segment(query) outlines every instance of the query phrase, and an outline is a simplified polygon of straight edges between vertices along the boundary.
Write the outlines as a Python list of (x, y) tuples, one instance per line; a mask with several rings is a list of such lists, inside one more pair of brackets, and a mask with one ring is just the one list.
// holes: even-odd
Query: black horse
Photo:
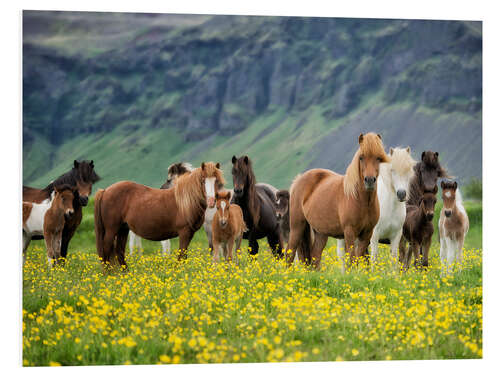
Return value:
[(233, 201), (240, 206), (243, 212), (244, 220), (248, 230), (242, 237), (249, 240), (250, 254), (257, 255), (259, 247), (257, 240), (266, 237), (269, 245), (274, 255), (279, 257), (283, 257), (283, 243), (280, 234), (279, 224), (276, 217), (275, 200), (275, 196), (271, 189), (264, 185), (256, 185), (256, 179), (252, 167), (251, 160), (246, 156), (240, 157), (239, 159), (233, 156), (232, 161), (233, 166), (232, 171), (234, 190), (234, 194)]
[[(23, 201), (39, 203), (50, 198), (55, 186), (68, 185), (72, 187), (76, 187), (78, 194), (76, 194), (73, 203), (74, 213), (71, 217), (66, 219), (65, 225), (63, 229), (61, 245), (61, 256), (66, 259), (68, 246), (70, 240), (73, 236), (82, 219), (82, 206), (88, 205), (88, 199), (92, 191), (92, 185), (101, 178), (95, 173), (93, 161), (84, 160), (80, 161), (74, 160), (73, 168), (68, 172), (60, 176), (43, 189), (38, 189), (26, 186), (23, 186)], [(32, 239), (43, 239), (43, 236), (37, 236)]]

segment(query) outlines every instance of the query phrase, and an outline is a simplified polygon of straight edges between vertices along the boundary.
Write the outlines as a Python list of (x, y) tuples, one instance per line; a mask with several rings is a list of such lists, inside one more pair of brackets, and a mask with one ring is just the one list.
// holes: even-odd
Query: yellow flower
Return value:
[(49, 362), (49, 366), (61, 366), (61, 364), (57, 362), (51, 361)]
[(360, 352), (356, 349), (352, 349), (352, 354), (353, 356), (357, 356), (359, 353)]

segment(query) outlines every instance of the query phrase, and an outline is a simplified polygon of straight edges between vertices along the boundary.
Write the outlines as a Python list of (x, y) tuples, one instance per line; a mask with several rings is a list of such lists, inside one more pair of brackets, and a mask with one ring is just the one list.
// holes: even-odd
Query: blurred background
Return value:
[(53, 179), (72, 168), (73, 159), (93, 159), (102, 179), (96, 187), (104, 187), (120, 180), (130, 180), (158, 187), (165, 181), (167, 165), (186, 160), (197, 166), (203, 161), (221, 161), (228, 181), (226, 187), (232, 187), (230, 171), (232, 155), (248, 154), (253, 161), (257, 180), (286, 189), (297, 174), (314, 167), (328, 168), (343, 174), (355, 151), (359, 133), (371, 131), (381, 134), (387, 149), (391, 146), (411, 146), (415, 160), (425, 150), (439, 151), (442, 162), (459, 181), (469, 198), (481, 199), (482, 156), (482, 22), (325, 18), (221, 16), (116, 13), (23, 11), (23, 184), (43, 188)]

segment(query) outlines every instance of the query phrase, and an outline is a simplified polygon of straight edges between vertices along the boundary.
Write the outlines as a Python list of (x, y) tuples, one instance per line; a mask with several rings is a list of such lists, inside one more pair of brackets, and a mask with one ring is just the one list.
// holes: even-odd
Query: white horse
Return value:
[[(406, 148), (390, 148), (391, 163), (380, 163), (379, 175), (377, 182), (377, 196), (379, 200), (380, 212), (379, 220), (373, 231), (370, 243), (371, 253), (371, 260), (372, 268), (377, 260), (379, 242), (390, 243), (391, 249), (391, 254), (397, 266), (397, 253), (399, 244), (402, 234), (402, 230), (406, 215), (406, 207), (405, 203), (410, 181), (414, 173), (413, 168), (416, 162), (411, 156), (410, 146)], [(345, 272), (345, 265), (343, 259), (343, 255), (345, 252), (345, 243), (343, 239), (337, 239), (337, 255), (342, 258), (342, 272)]]
[(378, 245), (379, 241), (390, 242), (392, 258), (397, 266), (398, 247), (402, 234), (402, 230), (406, 216), (406, 199), (410, 181), (414, 174), (413, 166), (417, 163), (411, 156), (410, 146), (406, 148), (390, 148), (391, 163), (380, 163), (379, 179), (377, 185), (377, 196), (379, 200), (380, 210), (379, 220), (373, 231), (372, 237), (370, 242), (372, 267), (377, 260), (378, 252)]
[(465, 237), (469, 229), (469, 220), (462, 201), (462, 197), (456, 181), (442, 181), (441, 184), (442, 191), (443, 207), (440, 214), (439, 225), (440, 253), (440, 257), (442, 265), (442, 276), (450, 272), (454, 264), (461, 264), (463, 257), (463, 245)]
[[(161, 189), (168, 189), (174, 186), (176, 179), (181, 175), (185, 173), (189, 173), (193, 171), (193, 166), (189, 163), (186, 162), (182, 163), (175, 163), (170, 165), (167, 170), (167, 180), (161, 187)], [(143, 250), (141, 237), (134, 233), (135, 232), (129, 231), (129, 251), (131, 256), (135, 250), (139, 250), (140, 254), (142, 255)], [(170, 240), (161, 241), (162, 251), (163, 255), (171, 255), (171, 245)]]

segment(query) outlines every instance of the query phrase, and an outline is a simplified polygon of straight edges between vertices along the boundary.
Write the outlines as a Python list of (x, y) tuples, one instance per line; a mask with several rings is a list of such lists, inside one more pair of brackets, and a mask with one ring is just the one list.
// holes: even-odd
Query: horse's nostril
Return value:
[(400, 201), (401, 199), (401, 201), (405, 199), (406, 195), (406, 191), (404, 190), (398, 190), (397, 192), (397, 196)]

